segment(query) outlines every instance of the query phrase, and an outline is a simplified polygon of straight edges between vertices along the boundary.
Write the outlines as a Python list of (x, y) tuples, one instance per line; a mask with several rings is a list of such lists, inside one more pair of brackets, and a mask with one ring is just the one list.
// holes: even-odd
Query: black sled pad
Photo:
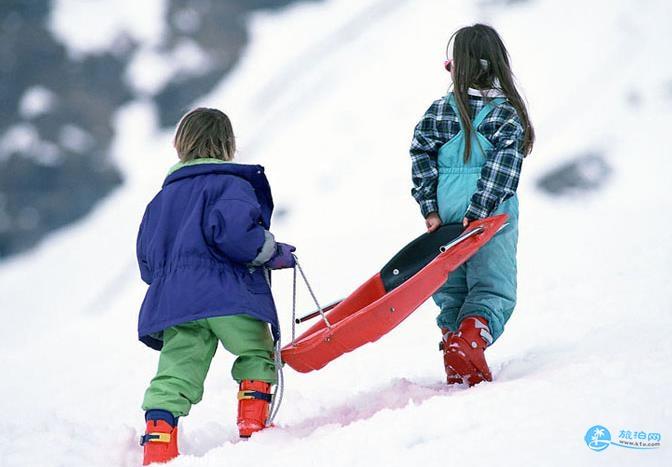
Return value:
[(426, 233), (416, 238), (399, 251), (382, 269), (380, 273), (385, 291), (389, 292), (399, 286), (422, 269), (440, 254), (440, 247), (450, 242), (459, 236), (464, 230), (462, 224), (456, 223), (442, 225), (439, 229), (431, 233)]

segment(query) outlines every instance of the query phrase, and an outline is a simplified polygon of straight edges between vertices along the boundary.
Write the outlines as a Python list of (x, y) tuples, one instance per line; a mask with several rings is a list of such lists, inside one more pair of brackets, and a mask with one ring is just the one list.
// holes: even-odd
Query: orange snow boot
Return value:
[(452, 334), (452, 332), (446, 328), (441, 328), (442, 335), (442, 339), (439, 345), (439, 350), (443, 351), (444, 366), (446, 374), (446, 381), (448, 385), (457, 384), (461, 384), (464, 382), (461, 376), (457, 373), (449, 366), (447, 358), (449, 354), (447, 350), (448, 347), (446, 343)]
[(271, 385), (263, 381), (243, 380), (240, 384), (240, 389), (238, 395), (239, 402), (238, 407), (237, 425), (239, 430), (239, 436), (242, 438), (248, 438), (254, 433), (264, 429), (269, 416), (269, 406), (273, 396), (270, 391)]
[(162, 410), (148, 410), (145, 415), (146, 423), (146, 433), (140, 439), (140, 445), (144, 447), (144, 456), (143, 465), (148, 465), (152, 463), (165, 463), (175, 458), (179, 455), (177, 441), (178, 431), (177, 424), (177, 420), (170, 412)]
[(449, 335), (444, 343), (444, 362), (447, 374), (452, 372), (462, 377), (462, 380), (473, 386), (483, 381), (492, 381), (492, 375), (485, 359), (484, 352), (485, 348), (492, 343), (492, 336), (489, 330), (487, 321), (481, 317), (468, 317), (463, 320), (457, 332)]

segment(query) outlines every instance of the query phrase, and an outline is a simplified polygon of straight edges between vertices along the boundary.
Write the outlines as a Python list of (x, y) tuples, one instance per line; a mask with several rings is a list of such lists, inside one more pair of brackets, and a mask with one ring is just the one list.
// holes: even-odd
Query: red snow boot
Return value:
[(450, 384), (451, 373), (461, 376), (462, 380), (473, 386), (483, 381), (492, 381), (492, 376), (484, 355), (484, 350), (492, 341), (492, 337), (489, 331), (487, 321), (481, 317), (468, 317), (462, 321), (457, 332), (449, 335), (443, 344), (444, 356), (444, 363)]
[(248, 380), (243, 380), (240, 385), (240, 390), (238, 394), (239, 401), (237, 423), (239, 431), (240, 438), (249, 438), (252, 434), (265, 428), (269, 415), (269, 405), (272, 399), (272, 394), (270, 393), (271, 385), (267, 382)]
[(175, 458), (179, 455), (177, 441), (178, 432), (177, 421), (169, 412), (161, 410), (151, 410), (146, 413), (146, 434), (140, 438), (140, 445), (144, 447), (144, 458), (143, 465), (148, 465), (152, 463), (165, 463)]
[(446, 343), (452, 335), (453, 333), (446, 328), (441, 328), (442, 335), (442, 339), (439, 345), (439, 350), (443, 351), (444, 362), (444, 366), (446, 373), (447, 378), (446, 381), (448, 385), (455, 384), (462, 384), (463, 380), (461, 376), (454, 371), (448, 364), (447, 356), (449, 355), (447, 351), (447, 347), (448, 347)]

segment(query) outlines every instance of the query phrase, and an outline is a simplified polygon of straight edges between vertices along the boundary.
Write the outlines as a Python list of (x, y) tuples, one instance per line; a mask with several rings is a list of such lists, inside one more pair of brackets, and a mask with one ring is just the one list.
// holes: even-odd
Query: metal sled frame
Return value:
[(460, 224), (449, 224), (430, 234), (424, 234), (407, 245), (383, 268), (345, 299), (325, 313), (326, 320), (321, 320), (282, 349), (282, 360), (299, 372), (308, 372), (322, 368), (332, 360), (369, 342), (374, 342), (397, 326), (444, 284), (449, 274), (470, 258), (506, 224), (507, 215), (499, 215), (471, 223), (465, 232)]

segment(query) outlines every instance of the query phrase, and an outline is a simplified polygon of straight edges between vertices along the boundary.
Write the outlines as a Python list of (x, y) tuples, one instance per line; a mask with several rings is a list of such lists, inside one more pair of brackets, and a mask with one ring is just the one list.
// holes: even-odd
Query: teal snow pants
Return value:
[[(436, 324), (451, 331), (456, 331), (463, 319), (470, 316), (481, 316), (487, 320), (494, 341), (502, 334), (505, 324), (513, 312), (516, 301), (516, 254), (518, 234), (518, 199), (516, 194), (499, 205), (493, 215), (504, 213), (509, 216), (509, 225), (499, 232), (470, 259), (448, 277), (447, 281), (432, 297), (441, 310)], [(495, 149), (488, 139), (477, 131), (473, 131), (470, 158), (465, 162), (463, 157), (465, 143), (462, 131), (440, 148), (437, 161), (439, 174), (437, 196), (440, 217), (444, 223), (461, 223), (469, 205), (471, 197), (476, 190), (481, 171), (489, 153)], [(497, 98), (487, 103), (474, 118), (472, 128), (477, 129), (486, 117), (503, 99)], [(448, 101), (458, 116), (453, 94)]]
[(514, 197), (506, 202), (495, 214), (505, 213), (509, 215), (509, 224), (480, 249), (476, 254), (452, 273), (445, 284), (432, 296), (440, 311), (437, 320), (438, 326), (455, 332), (463, 319), (469, 316), (481, 316), (487, 320), (494, 342), (501, 334), (515, 307), (517, 282), (516, 277), (516, 253), (518, 233), (517, 199)]

